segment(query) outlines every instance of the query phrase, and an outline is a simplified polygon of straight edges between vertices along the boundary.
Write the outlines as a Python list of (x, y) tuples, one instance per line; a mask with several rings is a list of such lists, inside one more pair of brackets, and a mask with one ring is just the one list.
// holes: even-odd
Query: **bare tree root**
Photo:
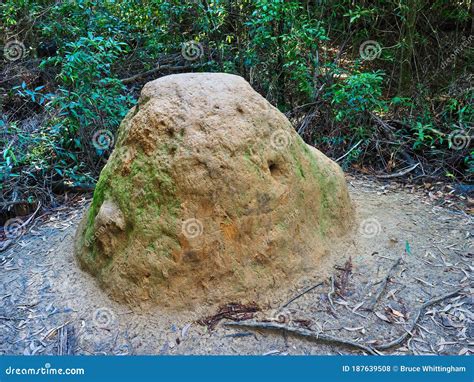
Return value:
[[(372, 355), (382, 355), (380, 351), (392, 348), (403, 343), (411, 335), (413, 330), (418, 322), (424, 309), (456, 295), (460, 293), (465, 287), (464, 286), (455, 290), (427, 301), (419, 308), (409, 329), (401, 336), (387, 343), (374, 346), (361, 344), (350, 340), (338, 338), (334, 336), (314, 332), (306, 329), (290, 327), (282, 324), (261, 322), (230, 322), (225, 324), (225, 326), (231, 327), (282, 332), (304, 338), (308, 340), (321, 343), (332, 344), (354, 349), (361, 350)], [(392, 268), (394, 268), (397, 262)]]
[(233, 322), (229, 323), (226, 323), (225, 326), (234, 327), (265, 330), (270, 331), (278, 331), (305, 338), (311, 341), (323, 343), (334, 344), (355, 349), (360, 350), (373, 355), (378, 355), (378, 352), (370, 346), (363, 345), (356, 342), (324, 334), (316, 333), (306, 329), (289, 327), (284, 325), (273, 323), (247, 322)]

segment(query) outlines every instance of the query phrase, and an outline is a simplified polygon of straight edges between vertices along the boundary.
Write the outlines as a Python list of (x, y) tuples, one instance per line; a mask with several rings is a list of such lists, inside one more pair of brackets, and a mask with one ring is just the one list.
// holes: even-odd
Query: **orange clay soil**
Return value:
[(349, 232), (353, 221), (353, 210), (342, 171), (336, 163), (302, 141), (283, 114), (265, 100), (242, 77), (226, 74), (193, 73), (167, 76), (146, 84), (142, 92), (137, 106), (132, 109), (121, 124), (115, 149), (100, 176), (91, 206), (85, 215), (76, 234), (75, 253), (82, 267), (95, 276), (113, 299), (134, 305), (144, 303), (187, 309), (204, 302), (217, 303), (231, 300), (264, 302), (269, 289), (294, 280), (302, 273), (317, 268), (331, 241)]

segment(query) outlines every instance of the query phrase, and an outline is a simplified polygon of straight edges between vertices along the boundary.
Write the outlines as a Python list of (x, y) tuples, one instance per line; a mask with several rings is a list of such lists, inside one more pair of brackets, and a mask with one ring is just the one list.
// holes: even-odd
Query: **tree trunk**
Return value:
[(399, 93), (404, 95), (408, 95), (411, 93), (413, 80), (413, 67), (412, 67), (415, 48), (415, 37), (417, 13), (418, 12), (420, 0), (405, 0), (402, 2), (406, 5), (402, 9), (404, 20), (401, 39), (402, 43), (402, 49), (400, 63)]

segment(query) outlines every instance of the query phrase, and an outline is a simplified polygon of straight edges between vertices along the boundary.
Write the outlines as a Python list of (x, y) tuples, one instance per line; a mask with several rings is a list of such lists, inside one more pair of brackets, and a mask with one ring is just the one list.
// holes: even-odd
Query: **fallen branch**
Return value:
[(378, 291), (372, 299), (370, 303), (366, 309), (370, 311), (373, 311), (381, 296), (385, 290), (387, 284), (393, 275), (393, 272), (397, 266), (401, 263), (402, 259), (403, 258), (398, 258), (398, 260), (392, 265), (383, 281), (382, 280), (382, 285), (380, 286)]
[(432, 299), (425, 302), (420, 308), (417, 312), (413, 321), (410, 327), (404, 334), (397, 338), (387, 343), (380, 345), (374, 346), (375, 349), (380, 350), (385, 350), (401, 344), (409, 337), (407, 336), (412, 336), (412, 332), (417, 324), (419, 320), (424, 309), (425, 309), (448, 298), (452, 297), (460, 293), (465, 287), (462, 287), (441, 296)]
[(403, 176), (409, 173), (419, 166), (420, 164), (419, 162), (414, 165), (399, 172), (392, 174), (374, 175), (378, 178), (381, 178), (386, 179), (398, 177)]
[(333, 312), (335, 312), (335, 310), (332, 299), (332, 296), (335, 292), (335, 281), (333, 276), (330, 277), (331, 285), (331, 290), (327, 295), (329, 302)]
[(233, 322), (229, 323), (226, 323), (225, 326), (250, 329), (258, 329), (272, 331), (279, 331), (308, 339), (308, 340), (316, 342), (334, 344), (361, 350), (373, 355), (378, 355), (379, 353), (370, 346), (367, 346), (350, 340), (342, 339), (332, 336), (318, 333), (302, 328), (294, 328), (279, 324), (271, 323), (247, 322), (237, 323), (239, 322)]
[(361, 344), (350, 340), (342, 339), (332, 336), (313, 332), (313, 331), (301, 328), (294, 328), (279, 324), (273, 323), (249, 322), (234, 322), (226, 323), (223, 325), (231, 327), (260, 330), (278, 331), (305, 338), (308, 340), (316, 342), (334, 344), (361, 350), (373, 355), (381, 355), (379, 351), (388, 349), (401, 344), (411, 335), (421, 316), (423, 310), (433, 305), (458, 294), (465, 288), (461, 287), (444, 295), (434, 298), (424, 303), (417, 312), (417, 313), (409, 329), (404, 334), (392, 341), (384, 344), (374, 346)]
[(361, 140), (355, 144), (349, 151), (334, 161), (337, 162), (341, 160), (347, 156), (348, 155), (364, 141), (362, 140)]
[(286, 303), (278, 310), (280, 310), (286, 307), (297, 299), (321, 285), (324, 284), (321, 282), (309, 288), (299, 294), (293, 298), (291, 299)]
[[(27, 226), (32, 220), (38, 212), (41, 206), (41, 201), (39, 201), (38, 206), (32, 215), (16, 229), (19, 230), (21, 232), (23, 228), (26, 228)], [(14, 240), (12, 239), (10, 240), (7, 239), (6, 241), (2, 242), (2, 244), (0, 246), (0, 252), (3, 251), (4, 251), (12, 244)], [(13, 238), (16, 239), (17, 239), (17, 237)]]
[[(383, 130), (391, 141), (397, 142), (399, 141), (396, 136), (391, 125), (384, 121), (374, 113), (370, 113), (370, 114), (372, 118)], [(415, 165), (416, 162), (411, 155), (406, 152), (402, 147), (400, 147), (398, 152), (406, 161), (409, 165)], [(420, 175), (418, 172), (416, 175)]]

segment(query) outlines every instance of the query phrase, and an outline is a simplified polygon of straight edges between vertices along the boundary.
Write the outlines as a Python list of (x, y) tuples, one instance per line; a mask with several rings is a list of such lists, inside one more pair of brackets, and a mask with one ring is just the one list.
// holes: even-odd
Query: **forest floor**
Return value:
[[(292, 285), (282, 285), (275, 289), (271, 303), (242, 323), (281, 326), (320, 337), (309, 341), (286, 331), (271, 331), (260, 328), (226, 326), (223, 319), (213, 328), (196, 322), (218, 311), (218, 306), (204, 306), (191, 312), (175, 312), (154, 308), (132, 308), (112, 302), (90, 276), (79, 269), (73, 254), (73, 236), (88, 202), (84, 196), (73, 206), (65, 206), (46, 216), (33, 222), (28, 232), (0, 254), (0, 354), (239, 354), (243, 355), (298, 354), (359, 354), (365, 352), (353, 344), (365, 345), (384, 354), (469, 354), (474, 352), (473, 247), (473, 218), (461, 210), (446, 206), (446, 198), (394, 184), (384, 185), (378, 182), (348, 177), (350, 192), (356, 206), (358, 225), (353, 234), (337, 242), (318, 269)], [(454, 292), (436, 303), (435, 298)], [(394, 344), (383, 350), (394, 339)]]

